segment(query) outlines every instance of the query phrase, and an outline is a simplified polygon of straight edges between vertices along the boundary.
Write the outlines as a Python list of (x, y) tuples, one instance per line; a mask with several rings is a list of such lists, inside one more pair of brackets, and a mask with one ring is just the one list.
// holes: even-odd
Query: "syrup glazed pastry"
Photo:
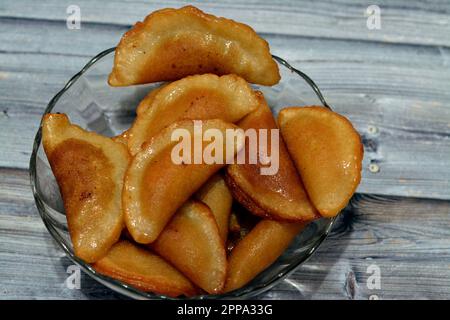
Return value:
[(195, 198), (207, 205), (210, 209), (216, 220), (220, 235), (225, 244), (228, 236), (229, 222), (233, 200), (232, 195), (223, 178), (220, 174), (216, 174), (209, 179), (195, 195)]
[(225, 281), (227, 265), (226, 254), (224, 243), (220, 236), (218, 227), (215, 219), (210, 209), (204, 204), (198, 201), (189, 201), (179, 209), (170, 222), (157, 239), (151, 246), (154, 250), (172, 264), (194, 283), (207, 292), (212, 294), (216, 294), (222, 291)]
[(233, 249), (228, 259), (228, 270), (226, 283), (224, 292), (228, 292), (240, 288), (249, 282), (261, 272), (271, 265), (284, 251), (289, 245), (298, 233), (308, 224), (304, 222), (296, 223), (291, 223), (268, 220), (261, 220)]
[(137, 22), (131, 30), (125, 33), (116, 49), (113, 69), (109, 77), (109, 84), (113, 86), (124, 86), (156, 82), (177, 80), (189, 75), (211, 73), (220, 75), (229, 74), (237, 74), (249, 82), (265, 85), (273, 85), (279, 82), (280, 78), (278, 67), (270, 53), (268, 43), (256, 34), (252, 28), (244, 24), (207, 14), (192, 6), (188, 6), (178, 9), (164, 9), (156, 11), (147, 16), (143, 22)]
[(119, 280), (145, 292), (150, 292), (175, 297), (182, 295), (189, 296), (195, 295), (199, 292), (189, 280), (182, 274), (159, 256), (126, 240), (122, 240), (114, 245), (105, 257), (93, 264), (93, 267), (100, 273)]
[(143, 144), (167, 126), (180, 119), (194, 119), (198, 120), (219, 119), (232, 123), (236, 122), (258, 107), (258, 101), (255, 94), (246, 81), (235, 75), (227, 75), (219, 77), (212, 74), (201, 75), (190, 76), (174, 82), (156, 90), (151, 91), (149, 95), (139, 104), (136, 119), (128, 133), (128, 143), (130, 152), (133, 156), (140, 150)]
[(171, 83), (165, 83), (167, 84), (162, 84), (161, 86), (154, 88), (150, 91), (140, 103), (136, 109), (136, 113), (138, 117), (141, 114), (151, 106), (155, 97), (159, 92), (162, 89), (167, 85)]
[(278, 121), (281, 132), (290, 153), (299, 171), (311, 200), (322, 216), (327, 217), (332, 217), (339, 213), (347, 204), (354, 193), (360, 181), (363, 153), (363, 147), (359, 135), (352, 125), (345, 117), (322, 107), (291, 107), (280, 110)]
[(124, 144), (126, 146), (128, 146), (128, 134), (129, 136), (128, 130), (125, 130), (125, 131), (118, 135), (111, 138), (114, 142), (116, 142)]
[[(222, 153), (223, 157), (214, 163), (208, 165), (205, 160), (198, 164), (193, 161), (189, 163), (174, 163), (172, 156), (173, 151), (178, 142), (171, 139), (172, 132), (177, 129), (183, 129), (189, 133), (190, 145), (195, 147), (190, 150), (195, 152), (196, 138), (194, 120), (184, 120), (175, 123), (166, 128), (157, 135), (133, 158), (126, 172), (123, 195), (123, 204), (125, 212), (125, 221), (128, 229), (135, 241), (139, 243), (150, 243), (155, 240), (178, 208), (186, 201), (215, 173), (229, 161), (226, 157), (227, 142), (224, 140)], [(216, 119), (202, 121), (202, 128), (205, 133), (209, 129), (216, 129), (225, 138), (227, 129), (234, 130), (238, 128), (230, 123)], [(238, 134), (233, 156), (243, 147), (244, 139), (243, 134)], [(200, 153), (203, 155), (210, 144), (202, 142)], [(191, 155), (191, 159), (195, 159), (195, 155)]]
[[(272, 175), (263, 175), (259, 172), (263, 166), (259, 160), (257, 164), (250, 164), (248, 160), (248, 150), (251, 143), (246, 142), (246, 164), (232, 164), (227, 167), (226, 179), (235, 199), (236, 199), (253, 214), (263, 217), (280, 220), (299, 221), (309, 221), (319, 216), (317, 212), (309, 200), (300, 178), (292, 161), (281, 137), (279, 137), (279, 162), (279, 167), (277, 172)], [(238, 126), (245, 130), (250, 129), (268, 129), (270, 130), (277, 129), (276, 123), (271, 111), (266, 102), (262, 93), (258, 93), (258, 98), (260, 102), (257, 110), (251, 113), (238, 123)], [(267, 146), (269, 155), (271, 153), (270, 146), (271, 146), (270, 133), (267, 133), (268, 139)]]
[(46, 114), (42, 126), (44, 148), (62, 195), (70, 234), (75, 253), (79, 257), (88, 262), (96, 261), (105, 255), (109, 249), (119, 238), (123, 225), (121, 198), (124, 175), (129, 162), (129, 157), (126, 146), (92, 132), (88, 132), (75, 125), (71, 125), (66, 115), (62, 114)]

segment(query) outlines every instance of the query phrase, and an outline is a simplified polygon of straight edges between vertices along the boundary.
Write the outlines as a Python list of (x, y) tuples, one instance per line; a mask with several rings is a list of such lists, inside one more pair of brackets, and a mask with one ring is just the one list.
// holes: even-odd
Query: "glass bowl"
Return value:
[[(151, 89), (161, 84), (155, 84), (116, 88), (107, 85), (107, 77), (112, 68), (115, 47), (102, 52), (89, 61), (83, 69), (69, 80), (65, 86), (49, 103), (44, 113), (66, 113), (72, 122), (86, 129), (107, 136), (118, 135), (130, 126), (135, 116), (135, 110), (139, 102)], [(62, 201), (58, 186), (43, 149), (40, 128), (35, 137), (30, 164), (31, 185), (37, 207), (43, 221), (50, 234), (70, 259), (92, 278), (116, 292), (135, 299), (174, 299), (164, 296), (141, 291), (113, 278), (100, 274), (84, 261), (75, 256), (69, 234)], [(269, 267), (243, 288), (222, 295), (205, 295), (193, 297), (199, 299), (217, 299), (250, 298), (268, 290), (285, 278), (314, 253), (329, 233), (335, 219), (320, 219), (309, 224), (307, 228), (297, 236), (288, 249)], [(278, 85), (272, 87), (252, 86), (263, 92), (275, 116), (283, 106), (321, 104), (328, 107), (319, 90), (309, 77), (292, 67), (284, 59), (273, 56), (280, 65), (282, 80)]]

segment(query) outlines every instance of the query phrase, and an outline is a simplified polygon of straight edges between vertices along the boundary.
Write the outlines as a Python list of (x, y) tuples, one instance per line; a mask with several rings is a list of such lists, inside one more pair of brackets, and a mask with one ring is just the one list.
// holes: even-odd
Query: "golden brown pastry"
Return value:
[(345, 117), (322, 107), (291, 107), (280, 110), (278, 121), (283, 138), (301, 176), (311, 200), (322, 216), (327, 217), (333, 217), (344, 208), (354, 193), (360, 181), (363, 155), (363, 147), (359, 135), (352, 125)]
[(221, 174), (214, 174), (201, 188), (195, 195), (195, 198), (207, 205), (211, 210), (216, 220), (221, 238), (225, 242), (227, 239), (230, 215), (233, 199), (231, 193), (226, 184)]
[(113, 86), (123, 86), (153, 82), (178, 80), (188, 75), (210, 73), (221, 75), (228, 74), (237, 74), (250, 82), (265, 85), (273, 85), (279, 82), (280, 78), (278, 66), (271, 56), (268, 43), (256, 34), (252, 28), (244, 24), (207, 14), (192, 6), (188, 6), (178, 9), (164, 9), (156, 11), (147, 16), (143, 22), (137, 22), (133, 28), (125, 33), (116, 49), (113, 69), (109, 77), (109, 84)]
[(159, 89), (151, 91), (149, 95), (141, 102), (137, 109), (137, 116), (128, 134), (128, 143), (131, 154), (135, 155), (141, 148), (143, 143), (147, 141), (167, 126), (181, 119), (195, 119), (199, 120), (214, 119), (220, 119), (232, 123), (236, 122), (258, 107), (258, 101), (255, 94), (246, 81), (235, 75), (225, 75), (220, 77), (212, 74), (205, 74), (187, 77), (169, 84)]
[(151, 246), (154, 250), (171, 263), (195, 284), (207, 292), (213, 294), (220, 293), (224, 286), (226, 274), (226, 256), (224, 244), (220, 236), (218, 228), (214, 217), (210, 209), (204, 204), (198, 201), (189, 201), (179, 209), (170, 222)]
[(299, 232), (304, 228), (307, 223), (303, 222), (299, 223), (290, 223), (271, 220), (262, 220), (233, 248), (228, 260), (228, 270), (226, 283), (224, 292), (228, 292), (243, 287), (261, 272), (271, 265), (284, 251)]
[(92, 265), (100, 273), (112, 277), (143, 291), (147, 292), (151, 292), (172, 297), (176, 297), (181, 295), (190, 296), (197, 294), (199, 290), (197, 290), (191, 282), (181, 273), (159, 256), (126, 240), (122, 240), (114, 245), (105, 257), (104, 257)]
[[(133, 158), (127, 171), (125, 179), (123, 195), (123, 202), (125, 213), (125, 220), (127, 227), (136, 242), (143, 243), (150, 243), (155, 240), (177, 209), (193, 194), (215, 173), (226, 164), (227, 151), (225, 151), (227, 143), (223, 144), (222, 154), (217, 153), (220, 161), (208, 164), (201, 155), (206, 153), (211, 143), (200, 143), (199, 163), (195, 164), (196, 157), (193, 153), (185, 152), (190, 155), (190, 162), (181, 159), (180, 163), (174, 162), (173, 153), (178, 154), (177, 149), (181, 142), (171, 140), (171, 134), (180, 128), (190, 135), (186, 140), (191, 144), (190, 151), (194, 149), (196, 144), (195, 140), (202, 137), (195, 130), (195, 122), (191, 120), (184, 120), (175, 123), (168, 127), (152, 138), (148, 145)], [(217, 120), (204, 120), (201, 125), (204, 133), (211, 129), (215, 129), (225, 137), (227, 129), (233, 130), (238, 128), (230, 123), (215, 119)], [(231, 148), (231, 157), (243, 147), (244, 140), (243, 135), (238, 132), (236, 148)]]
[(128, 130), (126, 130), (120, 134), (113, 137), (112, 136), (112, 140), (115, 142), (118, 142), (124, 144), (126, 146), (128, 146), (128, 138), (129, 134)]
[(119, 238), (123, 225), (121, 198), (124, 174), (129, 162), (129, 156), (126, 146), (111, 139), (92, 132), (88, 132), (70, 123), (66, 115), (62, 114), (47, 114), (44, 118), (42, 126), (44, 148), (61, 192), (75, 254), (82, 259), (88, 262), (94, 262), (106, 254), (109, 249)]
[[(319, 215), (309, 200), (299, 176), (280, 135), (278, 143), (279, 163), (278, 171), (272, 175), (262, 175), (260, 169), (265, 166), (259, 160), (257, 164), (249, 164), (248, 150), (251, 144), (247, 139), (246, 148), (246, 164), (232, 164), (227, 167), (226, 179), (235, 198), (245, 207), (251, 212), (262, 217), (281, 220), (298, 221), (308, 221), (314, 219)], [(258, 96), (260, 103), (258, 109), (248, 115), (238, 123), (238, 126), (245, 130), (250, 129), (256, 129), (259, 133), (259, 129), (277, 129), (276, 123), (271, 111), (266, 102), (261, 92)], [(271, 152), (271, 135), (269, 131), (267, 134), (268, 139), (267, 144), (269, 155)]]
[(137, 117), (151, 106), (155, 97), (159, 92), (162, 88), (163, 88), (168, 84), (164, 84), (151, 90), (144, 98), (139, 104), (137, 108), (136, 107), (136, 111)]

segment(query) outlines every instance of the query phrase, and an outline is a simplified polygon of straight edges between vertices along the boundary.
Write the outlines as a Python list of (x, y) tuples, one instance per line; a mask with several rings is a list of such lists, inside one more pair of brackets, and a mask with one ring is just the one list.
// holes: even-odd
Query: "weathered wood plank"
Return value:
[[(365, 9), (374, 3), (370, 1), (349, 2), (344, 0), (336, 1), (280, 1), (266, 0), (262, 1), (224, 0), (217, 2), (191, 1), (110, 1), (106, 2), (79, 0), (75, 3), (81, 8), (82, 23), (118, 24), (128, 26), (144, 18), (147, 13), (165, 7), (178, 7), (188, 4), (193, 4), (206, 11), (218, 15), (227, 17), (250, 24), (258, 32), (265, 33), (286, 34), (300, 36), (387, 42), (450, 46), (450, 25), (449, 20), (450, 4), (445, 1), (436, 1), (424, 3), (420, 1), (377, 1), (381, 9), (381, 30), (369, 30), (366, 25)], [(74, 5), (73, 1), (67, 0), (51, 0), (44, 3), (24, 0), (18, 0), (4, 3), (0, 6), (0, 17), (6, 17), (60, 21), (63, 28), (67, 15), (66, 10), (69, 5)]]
[[(450, 148), (448, 140), (450, 133), (450, 116), (448, 84), (450, 80), (448, 50), (430, 47), (369, 43), (355, 41), (325, 40), (267, 35), (268, 39), (275, 53), (284, 57), (307, 73), (318, 83), (331, 105), (339, 112), (349, 117), (363, 136), (366, 146), (363, 179), (359, 192), (450, 199), (450, 173), (447, 168), (450, 161)], [(90, 56), (113, 44), (123, 31), (122, 27), (112, 28), (102, 25), (92, 25), (75, 32), (60, 27), (57, 22), (47, 22), (43, 24), (45, 32), (40, 31), (29, 21), (24, 23), (13, 19), (0, 19), (1, 23), (14, 30), (18, 38), (27, 44), (24, 52), (22, 42), (12, 41), (7, 34), (0, 34), (0, 109), (0, 124), (3, 129), (0, 138), (1, 145), (10, 145), (0, 156), (0, 166), (23, 168), (27, 167), (34, 135), (38, 125), (40, 116), (47, 103), (66, 81), (84, 65)], [(106, 106), (105, 112), (117, 117), (130, 116), (113, 106)], [(315, 100), (312, 92), (305, 89), (301, 99), (312, 104)], [(380, 173), (371, 173), (367, 168), (372, 161), (381, 167)], [(378, 133), (369, 134), (370, 126), (377, 128)], [(54, 39), (49, 45), (45, 45), (48, 37)], [(16, 88), (24, 88), (19, 93)]]
[[(391, 43), (383, 43), (341, 39), (317, 39), (309, 37), (267, 34), (263, 33), (262, 36), (268, 40), (274, 54), (282, 56), (291, 61), (311, 61), (322, 62), (333, 61), (337, 62), (348, 61), (367, 63), (408, 65), (415, 64), (421, 66), (450, 66), (450, 49), (446, 47), (440, 47)], [(71, 58), (63, 57), (68, 66), (73, 66), (78, 57), (90, 57), (107, 48), (115, 46), (122, 35), (129, 27), (118, 25), (88, 24), (79, 30), (69, 30), (56, 21), (44, 21), (26, 20), (11, 18), (4, 18), (0, 18), (2, 29), (12, 31), (8, 33), (0, 33), (0, 52), (5, 53), (17, 54), (21, 53), (65, 55)], [(30, 58), (20, 57), (25, 66)], [(52, 64), (46, 63), (47, 67), (52, 71)], [(40, 28), (35, 28), (38, 22)]]
[[(338, 296), (345, 299), (367, 299), (372, 295), (376, 295), (381, 299), (448, 299), (450, 282), (447, 275), (450, 271), (450, 253), (448, 249), (450, 242), (450, 232), (447, 227), (450, 220), (450, 203), (442, 201), (427, 201), (416, 199), (373, 197), (364, 196), (353, 202), (354, 207), (344, 215), (332, 234), (314, 256), (281, 286), (277, 287), (278, 291), (268, 293), (269, 297), (290, 297), (292, 288), (298, 290), (302, 298), (329, 299)], [(372, 274), (367, 272), (370, 265), (376, 265), (381, 271), (381, 290), (370, 290), (367, 285), (368, 277)], [(339, 286), (334, 285), (337, 280)]]
[[(421, 298), (448, 299), (450, 283), (450, 231), (448, 227), (450, 220), (450, 202), (399, 198), (382, 198), (362, 197), (353, 203), (355, 208), (346, 212), (330, 236), (315, 255), (284, 282), (260, 298), (355, 299), (366, 299), (375, 294), (382, 299)], [(57, 299), (76, 298), (80, 299), (115, 298), (120, 297), (83, 274), (81, 281), (82, 290), (69, 290), (64, 283), (67, 276), (66, 269), (71, 263), (58, 248), (45, 229), (35, 208), (28, 182), (28, 173), (24, 170), (0, 169), (0, 257), (2, 264), (0, 271), (0, 298), (36, 298)], [(368, 276), (367, 269), (373, 263), (381, 270), (381, 290), (369, 290), (366, 284)]]
[[(320, 86), (330, 104), (338, 111), (349, 117), (363, 136), (366, 148), (361, 192), (380, 193), (428, 197), (449, 198), (450, 117), (449, 113), (450, 53), (450, 5), (448, 1), (381, 1), (382, 29), (370, 31), (365, 25), (364, 9), (371, 3), (364, 1), (356, 4), (343, 0), (325, 2), (307, 1), (239, 1), (223, 0), (215, 3), (190, 2), (209, 12), (249, 23), (270, 42), (273, 53), (283, 57), (310, 75)], [(103, 1), (76, 1), (82, 11), (82, 30), (68, 30), (65, 25), (66, 7), (73, 2), (51, 0), (44, 3), (24, 0), (0, 2), (0, 31), (0, 55), (0, 251), (0, 298), (82, 299), (121, 298), (83, 274), (81, 290), (68, 290), (64, 284), (66, 269), (70, 262), (56, 246), (40, 220), (29, 187), (27, 167), (33, 138), (43, 109), (52, 96), (96, 53), (116, 44), (122, 33), (134, 22), (143, 18), (147, 12), (160, 7), (183, 5), (181, 1)], [(346, 214), (331, 236), (314, 256), (286, 281), (260, 298), (365, 299), (375, 294), (382, 299), (450, 299), (450, 236), (449, 231), (450, 201), (364, 197), (358, 200), (354, 209)], [(381, 269), (381, 290), (369, 290), (366, 285), (368, 276), (367, 267), (374, 263)], [(381, 167), (380, 173), (371, 173), (366, 169), (371, 159)], [(308, 101), (313, 97), (306, 93), (301, 99)], [(118, 114), (118, 110), (113, 107), (107, 113)], [(372, 125), (379, 130), (373, 133)]]
[[(353, 122), (363, 137), (366, 148), (363, 171), (363, 179), (358, 192), (446, 199), (450, 199), (450, 173), (447, 168), (450, 161), (450, 141), (447, 137), (450, 128), (444, 131), (447, 124), (445, 119), (449, 119), (449, 110), (442, 108), (440, 115), (444, 122), (441, 134), (421, 129), (418, 133), (413, 132), (425, 124), (421, 119), (426, 111), (421, 109), (414, 114), (403, 99), (392, 99), (390, 104), (384, 105), (381, 112), (388, 113), (390, 109), (397, 108), (399, 115), (395, 117), (386, 117), (377, 121), (376, 117), (372, 117), (371, 112), (375, 107), (377, 98), (363, 99), (357, 96), (353, 98), (353, 103), (348, 103), (350, 95), (345, 95), (342, 100), (333, 99), (332, 105), (340, 112), (347, 115)], [(8, 112), (7, 115), (0, 113), (0, 124), (4, 130), (0, 137), (0, 143), (6, 144), (13, 141), (9, 148), (5, 148), (0, 157), (3, 166), (24, 168), (28, 167), (34, 134), (39, 125), (40, 113), (18, 112)], [(368, 167), (371, 162), (375, 163), (380, 167), (380, 171), (376, 173), (369, 172)], [(397, 126), (405, 117), (413, 124), (413, 130), (408, 126)], [(372, 135), (368, 129), (374, 125), (378, 127), (378, 133)], [(434, 107), (428, 102), (423, 100), (422, 105), (424, 109)], [(434, 128), (438, 127), (440, 121), (436, 120)], [(24, 128), (23, 123), (29, 123)], [(403, 117), (400, 111), (404, 112)]]

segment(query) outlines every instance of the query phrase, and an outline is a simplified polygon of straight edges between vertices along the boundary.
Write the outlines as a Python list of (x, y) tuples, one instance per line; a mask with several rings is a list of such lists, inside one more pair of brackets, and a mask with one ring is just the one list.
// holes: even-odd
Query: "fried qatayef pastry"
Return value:
[(323, 107), (291, 107), (280, 110), (278, 120), (282, 136), (301, 176), (311, 200), (322, 216), (327, 217), (333, 217), (344, 208), (354, 193), (360, 181), (363, 155), (363, 148), (360, 137), (350, 122), (344, 117)]
[(42, 126), (44, 148), (61, 192), (75, 254), (82, 259), (90, 263), (100, 259), (119, 238), (123, 225), (123, 219), (121, 199), (124, 175), (129, 162), (129, 156), (126, 146), (111, 139), (82, 129), (76, 125), (72, 125), (65, 114), (47, 114), (44, 118)]
[(190, 296), (197, 294), (199, 292), (190, 281), (181, 273), (159, 256), (126, 240), (122, 240), (114, 245), (105, 257), (93, 264), (94, 269), (100, 273), (119, 280), (145, 292), (151, 292), (172, 297), (176, 297), (181, 295)]
[(213, 119), (220, 119), (232, 123), (236, 122), (258, 107), (258, 101), (255, 94), (246, 81), (235, 75), (225, 75), (220, 77), (212, 74), (205, 74), (187, 77), (169, 84), (160, 89), (154, 90), (142, 101), (138, 107), (137, 117), (129, 132), (128, 144), (130, 152), (134, 155), (141, 149), (142, 144), (155, 135), (165, 127), (180, 119), (196, 119), (200, 120)]
[(159, 87), (155, 88), (149, 92), (139, 104), (137, 108), (136, 107), (136, 112), (137, 116), (138, 116), (144, 112), (146, 110), (152, 105), (153, 100), (155, 97), (163, 87), (164, 87), (168, 84), (164, 84)]
[(252, 28), (244, 24), (207, 14), (192, 6), (187, 6), (179, 9), (164, 9), (156, 11), (147, 16), (143, 22), (137, 22), (132, 29), (125, 33), (116, 49), (113, 69), (109, 77), (109, 84), (113, 86), (123, 86), (163, 81), (171, 81), (180, 79), (188, 75), (210, 73), (221, 75), (228, 74), (237, 74), (249, 82), (265, 85), (273, 85), (279, 82), (280, 76), (277, 64), (272, 58), (268, 43), (256, 34)]
[(232, 195), (222, 176), (220, 174), (216, 174), (208, 180), (195, 195), (195, 198), (207, 205), (211, 210), (216, 220), (221, 238), (225, 242), (227, 239), (229, 225), (229, 221), (233, 199)]
[(116, 142), (124, 144), (126, 146), (128, 146), (128, 137), (129, 133), (128, 130), (126, 130), (120, 134), (113, 137), (112, 138), (113, 141)]
[[(235, 148), (232, 148), (233, 144), (227, 143), (226, 129), (234, 130), (238, 128), (234, 125), (220, 120), (202, 120), (202, 129), (205, 134), (209, 129), (213, 129), (224, 137), (222, 148), (217, 148), (218, 161), (209, 162), (203, 161), (202, 157), (214, 142), (206, 142), (200, 143), (199, 150), (195, 150), (197, 139), (202, 139), (195, 126), (196, 120), (184, 120), (175, 123), (166, 128), (153, 138), (132, 160), (127, 170), (124, 184), (123, 197), (123, 203), (125, 214), (125, 220), (127, 227), (134, 239), (139, 243), (150, 243), (154, 241), (177, 209), (192, 195), (215, 173), (229, 161), (227, 155), (233, 157), (235, 153), (243, 147), (244, 139), (242, 132), (236, 131)], [(189, 162), (183, 160), (179, 163), (175, 163), (172, 153), (180, 154), (180, 150), (176, 150), (183, 141), (187, 141), (192, 151)], [(171, 139), (172, 133), (181, 131), (187, 133), (188, 137), (173, 141)], [(200, 156), (200, 161), (195, 162), (196, 156)], [(232, 152), (226, 152), (227, 144)]]
[[(259, 159), (257, 164), (250, 164), (248, 154), (251, 143), (247, 139), (246, 148), (246, 164), (233, 164), (228, 166), (226, 172), (226, 179), (235, 199), (236, 199), (252, 213), (262, 217), (281, 220), (296, 221), (308, 221), (313, 219), (319, 215), (308, 198), (302, 182), (292, 161), (281, 137), (279, 137), (278, 146), (278, 171), (272, 175), (261, 175), (261, 168), (268, 165), (263, 165)], [(260, 103), (258, 109), (248, 115), (238, 123), (238, 126), (245, 130), (250, 129), (257, 129), (257, 138), (260, 129), (265, 129), (272, 130), (277, 129), (276, 123), (271, 111), (266, 102), (261, 92), (258, 96)], [(271, 154), (271, 135), (269, 131), (267, 134), (268, 139), (267, 144), (268, 154)], [(261, 154), (261, 148), (258, 153)]]
[(195, 284), (207, 292), (213, 294), (220, 293), (223, 288), (225, 282), (227, 261), (224, 243), (220, 236), (218, 228), (214, 217), (210, 209), (204, 204), (198, 201), (189, 201), (180, 208), (158, 238), (151, 246), (154, 250), (171, 263)]
[(305, 226), (307, 222), (290, 223), (271, 220), (261, 220), (233, 249), (228, 259), (228, 269), (226, 282), (224, 292), (229, 292), (235, 290), (244, 286), (274, 262), (284, 251), (295, 237)]

